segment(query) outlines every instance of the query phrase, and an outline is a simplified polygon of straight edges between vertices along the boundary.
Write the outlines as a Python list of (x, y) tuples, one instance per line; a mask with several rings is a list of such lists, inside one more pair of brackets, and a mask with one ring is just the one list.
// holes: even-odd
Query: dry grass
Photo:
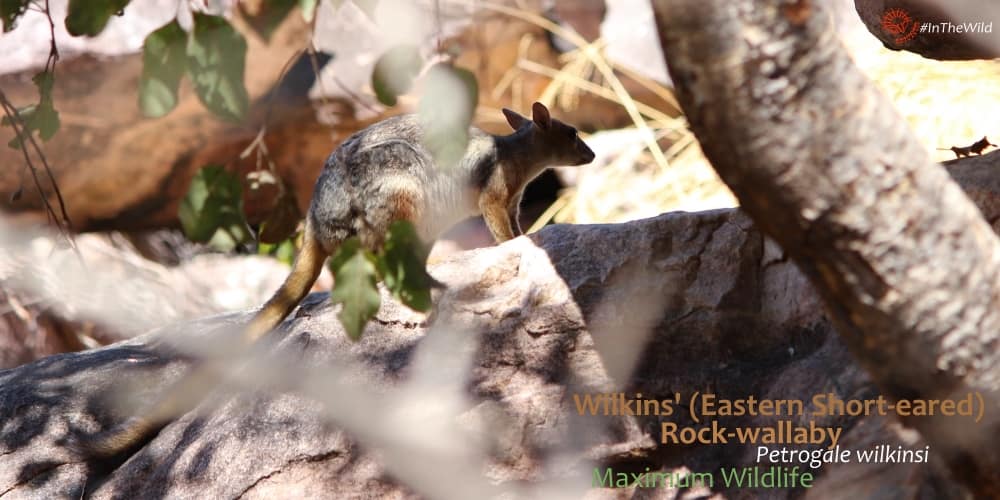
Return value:
[(935, 159), (940, 161), (955, 158), (952, 152), (933, 149), (968, 145), (986, 135), (996, 144), (1000, 138), (1000, 61), (943, 62), (930, 60), (908, 52), (892, 52), (882, 49), (883, 54), (863, 68), (893, 101), (923, 144), (933, 151)]
[[(550, 221), (575, 223), (620, 222), (677, 210), (695, 211), (736, 205), (735, 199), (708, 164), (683, 118), (675, 118), (662, 110), (653, 109), (623, 93), (620, 81), (610, 79), (602, 67), (614, 66), (601, 54), (602, 42), (587, 44), (578, 43), (578, 49), (565, 55), (559, 68), (550, 68), (528, 60), (521, 61), (516, 70), (541, 74), (553, 78), (542, 97), (543, 103), (573, 105), (581, 92), (592, 93), (620, 104), (628, 109), (636, 124), (632, 130), (596, 134), (588, 139), (599, 153), (606, 153), (606, 161), (574, 172), (576, 181), (538, 221), (532, 231)], [(949, 151), (932, 151), (936, 148), (968, 145), (985, 135), (1000, 143), (1000, 61), (946, 62), (932, 61), (913, 54), (869, 47), (862, 62), (864, 70), (894, 102), (936, 160), (946, 160), (954, 155)], [(671, 89), (647, 80), (641, 83), (661, 95), (670, 95)], [(655, 147), (649, 139), (648, 131), (657, 139)]]

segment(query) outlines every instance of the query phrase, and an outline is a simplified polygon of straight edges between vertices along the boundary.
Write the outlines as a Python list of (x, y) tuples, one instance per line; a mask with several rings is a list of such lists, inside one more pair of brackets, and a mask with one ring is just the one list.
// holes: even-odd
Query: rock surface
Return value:
[[(398, 305), (384, 294), (383, 308), (360, 342), (347, 341), (325, 295), (312, 295), (268, 342), (274, 361), (258, 361), (247, 380), (233, 382), (258, 390), (235, 395), (220, 389), (196, 410), (173, 422), (136, 453), (112, 464), (83, 463), (65, 449), (68, 437), (105, 428), (131, 412), (112, 403), (110, 395), (130, 394), (132, 407), (152, 401), (190, 366), (179, 353), (195, 344), (203, 350), (244, 316), (234, 315), (172, 325), (121, 344), (82, 353), (54, 356), (0, 374), (0, 498), (89, 495), (93, 498), (180, 497), (265, 497), (272, 495), (468, 498), (469, 491), (508, 490), (520, 497), (543, 495), (544, 488), (560, 483), (563, 497), (618, 498), (621, 491), (591, 488), (593, 465), (625, 471), (701, 472), (755, 464), (755, 447), (741, 444), (677, 445), (660, 443), (661, 423), (693, 424), (683, 410), (671, 416), (579, 416), (574, 395), (622, 392), (650, 399), (688, 398), (695, 390), (728, 398), (810, 399), (815, 394), (832, 393), (843, 399), (876, 397), (878, 392), (835, 335), (806, 279), (737, 209), (696, 213), (674, 213), (626, 224), (554, 226), (499, 246), (455, 255), (431, 269), (446, 285), (431, 321)], [(814, 490), (727, 489), (718, 481), (713, 489), (729, 498), (855, 498), (957, 498), (962, 492), (933, 461), (929, 463), (823, 465)], [(883, 444), (923, 447), (921, 441), (882, 417), (796, 417), (792, 421), (843, 428), (840, 446), (851, 451)], [(975, 181), (979, 204), (996, 228), (997, 180), (983, 167), (970, 166), (954, 175), (969, 190)], [(720, 426), (772, 425), (776, 417), (719, 417)], [(419, 481), (442, 471), (412, 469), (424, 463), (445, 466), (453, 482)], [(454, 476), (469, 463), (468, 452), (485, 460), (467, 476)], [(684, 498), (685, 491), (662, 487), (654, 498)], [(451, 453), (449, 431), (465, 437), (456, 446), (467, 453)], [(460, 405), (442, 408), (454, 388)], [(288, 389), (311, 395), (275, 394), (266, 389)]]

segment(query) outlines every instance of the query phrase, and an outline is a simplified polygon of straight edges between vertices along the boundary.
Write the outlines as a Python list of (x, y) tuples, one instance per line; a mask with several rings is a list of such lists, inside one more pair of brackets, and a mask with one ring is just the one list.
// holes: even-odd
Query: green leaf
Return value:
[(341, 266), (356, 253), (360, 251), (364, 251), (361, 246), (359, 238), (353, 237), (344, 241), (337, 250), (330, 258), (327, 265), (331, 272), (336, 273)]
[(39, 103), (30, 119), (26, 120), (26, 128), (29, 132), (33, 130), (37, 130), (42, 140), (47, 141), (53, 137), (60, 127), (60, 123), (59, 114), (54, 108), (52, 92), (54, 85), (54, 74), (50, 71), (46, 70), (38, 73), (33, 76), (32, 80), (38, 88), (39, 92)]
[(3, 24), (3, 32), (11, 32), (16, 26), (16, 21), (26, 10), (29, 4), (29, 0), (0, 0), (0, 20)]
[(112, 15), (120, 15), (125, 7), (129, 4), (130, 0), (69, 0), (68, 9), (65, 24), (67, 31), (74, 36), (96, 36), (104, 29)]
[(40, 98), (43, 101), (52, 99), (51, 93), (54, 86), (54, 76), (52, 72), (46, 70), (35, 74), (32, 78), (33, 83), (38, 87)]
[(296, 253), (295, 236), (275, 244), (260, 243), (258, 247), (258, 255), (272, 255), (280, 261), (292, 266)]
[(315, 17), (318, 0), (299, 0), (299, 5), (302, 12), (302, 16), (306, 22), (311, 23)]
[(51, 100), (41, 102), (36, 108), (31, 117), (26, 123), (26, 129), (31, 130), (38, 130), (39, 136), (43, 141), (47, 141), (53, 137), (60, 127), (60, 121), (58, 112), (54, 109)]
[(139, 89), (139, 106), (145, 116), (154, 118), (164, 116), (176, 106), (178, 88), (185, 69), (185, 46), (186, 34), (176, 19), (147, 36), (144, 42), (143, 57), (143, 69)]
[[(38, 106), (35, 104), (25, 106), (17, 109), (18, 115), (22, 117), (22, 119), (26, 119), (27, 116), (34, 112), (34, 108)], [(0, 120), (0, 126), (12, 126), (13, 121), (11, 117), (5, 114)]]
[(217, 249), (230, 250), (239, 244), (252, 240), (244, 218), (243, 211), (240, 180), (217, 165), (206, 165), (193, 178), (187, 193), (179, 206), (178, 215), (183, 229), (188, 238), (197, 242), (211, 242)]
[(253, 13), (242, 3), (237, 3), (240, 9), (251, 28), (267, 42), (271, 35), (300, 0), (264, 0), (258, 3), (258, 6)]
[[(8, 142), (8, 146), (13, 149), (18, 149), (22, 146), (22, 142), (27, 141), (27, 135), (32, 131), (28, 128), (38, 106), (37, 104), (32, 104), (17, 109), (17, 113), (21, 120), (21, 134), (14, 137)], [(0, 122), (0, 126), (13, 126), (13, 121), (10, 117), (5, 115)]]
[(440, 284), (427, 273), (425, 265), (429, 252), (429, 247), (420, 240), (412, 223), (405, 221), (396, 221), (390, 225), (383, 251), (378, 263), (386, 287), (404, 304), (417, 311), (428, 311), (431, 306), (431, 289)]
[(206, 208), (209, 204), (211, 185), (222, 167), (214, 166), (205, 166), (193, 177), (187, 192), (178, 209), (178, 216), (185, 234), (191, 241), (202, 242), (207, 241), (212, 235), (217, 227), (214, 215), (206, 213)]
[(373, 256), (362, 248), (357, 238), (352, 238), (344, 242), (332, 260), (330, 265), (334, 268), (335, 284), (331, 294), (332, 303), (340, 303), (342, 307), (338, 316), (349, 337), (354, 340), (359, 339), (366, 325), (376, 314), (380, 306), (380, 297), (376, 284), (376, 269)]
[(478, 100), (478, 88), (474, 75), (465, 69), (454, 67), (446, 63), (441, 63), (429, 68), (425, 82), (425, 91), (420, 103), (418, 114), (424, 129), (424, 144), (431, 153), (439, 166), (446, 168), (454, 166), (464, 156), (469, 138), (469, 128)]
[[(51, 139), (60, 128), (60, 120), (58, 112), (54, 108), (52, 93), (54, 85), (54, 77), (52, 71), (44, 70), (36, 74), (31, 78), (39, 90), (39, 103), (17, 109), (21, 120), (22, 127), (20, 135), (14, 137), (7, 145), (14, 149), (19, 149), (32, 133), (38, 131), (40, 138), (44, 141)], [(11, 126), (12, 122), (6, 115), (0, 122), (0, 126)]]
[(220, 215), (220, 222), (219, 226), (209, 241), (209, 245), (219, 251), (228, 252), (232, 251), (242, 244), (253, 240), (253, 235), (242, 214), (231, 211), (223, 211)]
[(379, 101), (388, 106), (395, 106), (399, 95), (406, 93), (412, 86), (414, 78), (418, 75), (423, 63), (418, 46), (410, 44), (402, 44), (391, 48), (381, 55), (374, 68), (372, 75), (372, 86)]
[(249, 98), (243, 82), (247, 47), (245, 39), (222, 17), (194, 13), (194, 28), (187, 46), (187, 72), (202, 103), (211, 111), (224, 119), (236, 122), (243, 118), (249, 106)]

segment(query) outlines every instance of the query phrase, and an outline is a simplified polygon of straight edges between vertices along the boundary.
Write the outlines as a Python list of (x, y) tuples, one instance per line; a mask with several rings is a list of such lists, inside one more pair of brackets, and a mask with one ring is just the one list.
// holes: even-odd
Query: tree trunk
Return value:
[(983, 416), (981, 421), (952, 417), (902, 417), (903, 423), (916, 428), (954, 473), (979, 497), (1000, 498), (1000, 325), (1000, 242), (974, 205), (914, 138), (891, 104), (855, 66), (836, 40), (820, 1), (653, 0), (663, 50), (683, 108), (710, 161), (763, 232), (778, 241), (816, 287), (846, 344), (887, 395), (897, 399), (939, 400), (973, 395)]

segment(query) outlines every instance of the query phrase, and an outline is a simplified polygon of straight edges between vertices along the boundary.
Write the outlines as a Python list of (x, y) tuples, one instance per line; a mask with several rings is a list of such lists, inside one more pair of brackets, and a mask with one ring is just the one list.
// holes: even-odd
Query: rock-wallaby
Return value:
[(983, 138), (968, 146), (964, 147), (936, 148), (939, 150), (950, 150), (956, 155), (956, 159), (965, 157), (969, 157), (973, 154), (982, 155), (984, 150), (991, 146), (996, 147), (998, 146), (989, 142), (988, 138), (985, 135)]
[[(503, 112), (514, 133), (496, 137), (473, 127), (464, 156), (453, 167), (438, 167), (423, 143), (423, 131), (417, 115), (396, 116), (374, 124), (352, 135), (331, 154), (316, 184), (305, 224), (304, 243), (285, 282), (251, 319), (242, 337), (244, 349), (277, 326), (304, 298), (319, 275), (326, 260), (347, 238), (358, 236), (363, 245), (374, 250), (382, 246), (390, 224), (401, 219), (412, 222), (422, 240), (429, 243), (455, 223), (470, 216), (482, 214), (496, 242), (503, 242), (522, 234), (518, 220), (519, 206), (525, 186), (549, 166), (575, 166), (593, 162), (594, 152), (579, 138), (576, 128), (551, 118), (548, 109), (540, 103), (533, 103), (531, 120), (506, 108)], [(76, 446), (83, 455), (108, 458), (133, 449), (174, 418), (195, 405), (211, 389), (212, 372), (204, 367), (196, 367), (147, 413), (133, 417), (103, 433), (78, 440)]]

